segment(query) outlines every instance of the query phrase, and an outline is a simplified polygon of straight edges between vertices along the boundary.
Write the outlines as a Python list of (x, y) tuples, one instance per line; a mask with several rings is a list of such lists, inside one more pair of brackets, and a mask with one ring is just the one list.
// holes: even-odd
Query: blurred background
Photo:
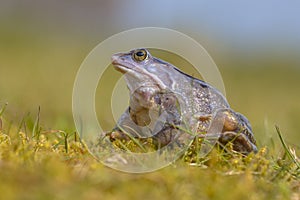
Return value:
[[(167, 0), (163, 1), (139, 0), (124, 1), (120, 0), (100, 1), (65, 1), (1, 0), (0, 7), (0, 104), (9, 103), (6, 113), (7, 117), (18, 124), (23, 116), (28, 112), (34, 119), (40, 105), (41, 109), (41, 120), (45, 129), (75, 130), (72, 115), (72, 89), (76, 74), (82, 62), (89, 52), (99, 43), (108, 37), (122, 31), (138, 27), (153, 26), (171, 28), (186, 34), (198, 41), (206, 49), (218, 66), (223, 77), (229, 102), (233, 108), (247, 116), (252, 124), (256, 136), (260, 145), (271, 145), (273, 140), (278, 141), (274, 127), (275, 123), (280, 127), (283, 134), (289, 143), (299, 145), (300, 135), (300, 95), (299, 91), (300, 81), (300, 3), (295, 1), (263, 1), (255, 0), (247, 2), (235, 0), (219, 1), (175, 1)], [(108, 130), (114, 125), (111, 119), (110, 107), (105, 106), (104, 112), (98, 114)], [(103, 81), (115, 81), (122, 76), (118, 73), (112, 70), (110, 77)], [(104, 107), (102, 103), (109, 95), (97, 95), (97, 107)], [(110, 84), (108, 82), (106, 90), (109, 90)]]

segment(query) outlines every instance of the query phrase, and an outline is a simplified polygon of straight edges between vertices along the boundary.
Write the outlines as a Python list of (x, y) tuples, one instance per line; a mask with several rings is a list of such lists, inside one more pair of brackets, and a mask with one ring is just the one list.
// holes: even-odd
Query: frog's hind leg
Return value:
[(228, 143), (231, 142), (233, 146), (232, 145), (233, 150), (239, 152), (243, 154), (248, 154), (253, 151), (255, 154), (257, 151), (257, 147), (249, 140), (245, 134), (233, 132), (234, 131), (229, 131), (222, 133), (218, 141), (220, 145), (221, 146), (225, 148)]
[(257, 152), (256, 142), (253, 136), (252, 130), (250, 124), (246, 118), (242, 115), (233, 111), (233, 110), (227, 108), (218, 110), (212, 122), (209, 132), (221, 132), (220, 136), (218, 140), (220, 146), (225, 147), (228, 143), (232, 143), (233, 150), (244, 154), (248, 154), (251, 152)]

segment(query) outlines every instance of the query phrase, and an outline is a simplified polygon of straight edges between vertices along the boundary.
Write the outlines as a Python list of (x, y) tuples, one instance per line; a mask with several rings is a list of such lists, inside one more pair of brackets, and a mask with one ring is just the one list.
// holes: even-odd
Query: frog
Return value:
[(158, 58), (152, 56), (149, 50), (145, 48), (137, 48), (124, 53), (115, 53), (111, 58), (113, 67), (118, 71), (122, 73), (126, 81), (130, 94), (129, 105), (125, 112), (121, 115), (114, 128), (107, 135), (111, 141), (120, 140), (129, 140), (132, 138), (151, 138), (156, 148), (158, 149), (168, 145), (182, 136), (189, 129), (201, 136), (206, 135), (215, 135), (219, 146), (225, 147), (228, 143), (232, 144), (232, 150), (244, 154), (248, 154), (252, 152), (257, 152), (256, 142), (251, 125), (247, 118), (243, 115), (233, 110), (230, 106), (227, 100), (221, 92), (208, 83), (192, 76), (184, 72), (170, 63)]

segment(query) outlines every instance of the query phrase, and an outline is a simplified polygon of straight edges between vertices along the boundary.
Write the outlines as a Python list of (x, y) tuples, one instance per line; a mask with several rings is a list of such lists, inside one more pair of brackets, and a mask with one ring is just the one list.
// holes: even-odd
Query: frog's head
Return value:
[(179, 73), (174, 67), (174, 66), (170, 64), (156, 58), (151, 55), (147, 49), (135, 49), (127, 53), (117, 53), (112, 56), (112, 64), (114, 65), (115, 69), (123, 73), (127, 82), (130, 91), (133, 92), (140, 87), (155, 88), (158, 90), (166, 90), (171, 88), (174, 81), (174, 76)]
[[(174, 89), (176, 84), (178, 83), (182, 84), (180, 80), (185, 78), (173, 65), (153, 57), (148, 50), (143, 48), (141, 49), (135, 49), (125, 53), (117, 53), (112, 56), (112, 63), (115, 69), (123, 73), (130, 93), (129, 111), (131, 118), (138, 125), (142, 125), (142, 126), (150, 124), (150, 117), (155, 123), (158, 119), (157, 114), (161, 113), (163, 108), (165, 112), (172, 112), (173, 115), (177, 114), (178, 100), (176, 95), (177, 93)], [(173, 121), (176, 121), (180, 117), (176, 117)]]

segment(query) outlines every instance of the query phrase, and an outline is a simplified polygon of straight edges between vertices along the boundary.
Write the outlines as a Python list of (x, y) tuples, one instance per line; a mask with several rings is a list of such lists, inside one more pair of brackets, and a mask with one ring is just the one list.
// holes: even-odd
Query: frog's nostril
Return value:
[(116, 61), (118, 57), (115, 55), (114, 54), (111, 58), (112, 62)]

